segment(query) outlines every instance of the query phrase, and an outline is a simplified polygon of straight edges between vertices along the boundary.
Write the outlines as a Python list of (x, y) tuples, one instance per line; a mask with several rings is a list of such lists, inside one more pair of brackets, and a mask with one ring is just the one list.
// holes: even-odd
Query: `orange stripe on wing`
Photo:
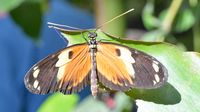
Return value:
[(91, 61), (89, 52), (89, 48), (87, 44), (82, 44), (84, 45), (80, 45), (72, 47), (71, 48), (71, 52), (73, 52), (71, 57), (71, 61), (68, 62), (64, 65), (62, 66), (64, 67), (63, 76), (61, 80), (60, 81), (59, 87), (61, 92), (66, 93), (78, 92), (86, 86), (88, 82), (89, 78), (88, 73), (90, 72), (91, 66)]
[(126, 90), (130, 89), (133, 85), (133, 76), (132, 78), (127, 70), (124, 60), (123, 61), (120, 57), (119, 59), (116, 49), (116, 47), (115, 46), (111, 44), (107, 44), (99, 43), (97, 48), (98, 48), (97, 56), (96, 61), (97, 59), (97, 69), (100, 74), (98, 75), (101, 83), (103, 83), (103, 85), (111, 89), (118, 90)]

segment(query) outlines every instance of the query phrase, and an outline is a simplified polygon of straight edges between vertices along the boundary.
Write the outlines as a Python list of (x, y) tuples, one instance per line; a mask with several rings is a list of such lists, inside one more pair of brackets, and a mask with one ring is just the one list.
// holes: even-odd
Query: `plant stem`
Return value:
[(180, 8), (181, 4), (183, 0), (173, 0), (170, 6), (166, 16), (163, 22), (162, 23), (161, 29), (167, 34), (170, 32), (172, 24), (177, 13), (179, 8)]
[[(123, 1), (121, 0), (95, 0), (96, 22), (97, 25), (95, 26), (99, 26), (110, 20), (114, 17), (115, 17), (123, 12)], [(108, 33), (114, 36), (120, 37), (124, 37), (125, 24), (125, 20), (124, 16), (122, 17), (121, 17), (113, 21), (108, 24), (107, 23), (104, 27), (100, 28), (107, 33)]]

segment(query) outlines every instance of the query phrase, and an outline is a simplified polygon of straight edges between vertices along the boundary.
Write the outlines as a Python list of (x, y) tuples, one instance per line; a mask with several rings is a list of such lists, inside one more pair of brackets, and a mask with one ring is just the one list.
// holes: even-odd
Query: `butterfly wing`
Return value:
[(89, 77), (88, 73), (89, 74), (91, 67), (91, 61), (89, 52), (89, 48), (87, 44), (78, 44), (80, 45), (76, 45), (65, 48), (54, 54), (50, 55), (44, 59), (33, 66), (28, 72), (25, 77), (24, 81), (26, 86), (30, 92), (37, 94), (44, 94), (59, 91), (65, 94), (69, 94), (73, 93), (78, 92), (84, 88), (88, 83)]
[(113, 43), (99, 42), (97, 48), (98, 50), (96, 56), (98, 75), (99, 81), (105, 86), (113, 90), (117, 90), (126, 91), (134, 87), (139, 88), (154, 88), (158, 87), (162, 85), (166, 82), (167, 78), (167, 71), (166, 69), (158, 60), (151, 56), (147, 54), (137, 50), (118, 44)]

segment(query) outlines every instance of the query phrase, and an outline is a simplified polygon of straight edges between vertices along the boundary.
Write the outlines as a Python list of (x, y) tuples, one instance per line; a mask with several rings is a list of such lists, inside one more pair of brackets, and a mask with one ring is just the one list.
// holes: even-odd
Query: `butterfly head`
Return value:
[(96, 39), (97, 35), (97, 33), (95, 32), (89, 32), (88, 37), (89, 39), (94, 40)]

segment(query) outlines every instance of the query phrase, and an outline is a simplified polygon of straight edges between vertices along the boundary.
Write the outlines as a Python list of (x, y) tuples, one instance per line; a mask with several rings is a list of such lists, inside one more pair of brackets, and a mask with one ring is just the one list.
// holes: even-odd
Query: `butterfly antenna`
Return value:
[(68, 28), (75, 30), (83, 30), (80, 28), (74, 27), (66, 25), (56, 24), (58, 23), (47, 22), (48, 26), (49, 24), (49, 28), (63, 27)]
[(84, 31), (90, 32), (86, 30), (84, 30), (79, 28), (66, 25), (63, 25), (50, 22), (48, 22), (46, 23), (50, 26), (47, 27), (51, 28), (55, 29), (55, 30), (60, 37), (67, 43), (67, 39), (64, 37), (62, 37), (64, 36), (60, 34), (58, 30), (66, 30), (61, 27), (69, 28), (73, 30), (80, 30), (83, 38), (84, 38), (87, 43), (88, 43), (87, 39), (84, 37), (83, 32)]
[(96, 28), (95, 32), (99, 29), (106, 25), (107, 24), (115, 20), (116, 19), (117, 19), (122, 16), (134, 10), (133, 8), (117, 16), (106, 22)]
[(61, 35), (57, 29), (54, 29), (59, 36), (64, 40), (65, 44), (69, 43), (68, 42), (68, 41), (62, 34)]

